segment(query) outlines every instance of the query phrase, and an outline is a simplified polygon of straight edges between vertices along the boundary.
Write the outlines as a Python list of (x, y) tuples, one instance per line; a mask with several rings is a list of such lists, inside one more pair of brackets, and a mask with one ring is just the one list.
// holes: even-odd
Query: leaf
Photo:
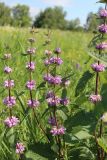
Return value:
[(17, 92), (16, 90), (15, 93), (15, 94), (17, 98), (20, 103), (20, 104), (22, 108), (24, 113), (26, 111), (25, 108), (24, 103), (23, 105), (23, 100), (20, 98), (18, 93)]
[(66, 144), (67, 143), (71, 145), (72, 145), (72, 140), (71, 135), (66, 133), (64, 136), (64, 140)]
[(65, 87), (62, 91), (61, 99), (62, 98), (66, 98), (67, 96), (67, 89)]
[(41, 156), (38, 154), (31, 151), (28, 151), (25, 155), (25, 157), (30, 159), (31, 160), (48, 160), (42, 156)]
[(57, 144), (53, 144), (51, 148), (55, 153), (58, 153), (58, 150), (59, 148)]
[(72, 128), (72, 132), (73, 136), (79, 140), (84, 139), (85, 139), (89, 138), (93, 135), (89, 134), (89, 127), (91, 126), (83, 126), (79, 125), (77, 126)]
[(67, 120), (67, 117), (65, 113), (61, 110), (57, 110), (57, 112), (59, 115), (64, 121)]
[(79, 80), (75, 90), (75, 95), (76, 97), (80, 95), (84, 90), (88, 82), (94, 75), (95, 74), (90, 73), (89, 69), (88, 71), (84, 72), (82, 76)]
[(87, 132), (89, 131), (82, 130), (80, 131), (76, 134), (74, 135), (79, 139), (87, 139), (91, 137), (91, 135)]
[(15, 135), (14, 128), (12, 128), (7, 132), (6, 136), (8, 139), (9, 143), (13, 145), (15, 140)]
[(98, 138), (97, 141), (99, 146), (107, 153), (107, 145), (106, 140), (103, 139), (105, 138)]
[(102, 61), (103, 63), (107, 63), (107, 54), (103, 54), (103, 52), (100, 56), (98, 53), (92, 52), (91, 51), (87, 53), (93, 58), (99, 61)]

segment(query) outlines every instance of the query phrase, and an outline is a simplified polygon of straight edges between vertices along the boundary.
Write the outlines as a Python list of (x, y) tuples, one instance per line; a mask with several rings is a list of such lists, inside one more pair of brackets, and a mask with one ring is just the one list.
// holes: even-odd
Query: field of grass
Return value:
[[(91, 33), (79, 32), (73, 32), (65, 31), (53, 30), (51, 36), (51, 43), (48, 48), (43, 45), (46, 39), (45, 34), (48, 32), (45, 30), (39, 30), (35, 35), (36, 41), (34, 45), (37, 49), (36, 53), (33, 58), (36, 63), (36, 69), (33, 75), (33, 79), (35, 79), (37, 88), (43, 81), (43, 76), (46, 71), (43, 63), (44, 59), (44, 52), (46, 49), (50, 49), (53, 51), (56, 47), (60, 47), (62, 50), (61, 58), (62, 58), (64, 62), (61, 66), (58, 72), (60, 72), (63, 77), (66, 75), (70, 75), (70, 84), (67, 95), (70, 100), (70, 105), (62, 111), (66, 114), (61, 113), (61, 116), (65, 116), (64, 125), (67, 129), (67, 133), (65, 136), (65, 141), (68, 148), (68, 153), (67, 151), (68, 158), (65, 160), (89, 160), (94, 159), (94, 150), (95, 148), (88, 142), (93, 141), (92, 137), (93, 137), (96, 122), (103, 112), (106, 111), (107, 103), (106, 97), (107, 93), (106, 89), (107, 87), (107, 73), (102, 73), (102, 76), (100, 78), (101, 94), (103, 95), (103, 99), (102, 103), (95, 106), (88, 101), (88, 97), (94, 90), (95, 82), (95, 78), (93, 72), (90, 68), (90, 64), (95, 60), (89, 58), (88, 51), (88, 45), (93, 36)], [(25, 154), (21, 159), (28, 160), (55, 160), (55, 155), (52, 148), (50, 146), (41, 131), (38, 127), (33, 115), (33, 112), (28, 110), (26, 102), (29, 98), (29, 93), (25, 86), (28, 79), (29, 74), (26, 70), (26, 62), (28, 61), (28, 57), (24, 55), (29, 47), (28, 39), (32, 36), (29, 32), (29, 29), (21, 29), (5, 27), (0, 29), (0, 94), (0, 138), (1, 142), (0, 147), (0, 160), (18, 160), (19, 157), (15, 155), (15, 145), (17, 141), (21, 141), (25, 144), (26, 148)], [(15, 86), (12, 90), (12, 95), (15, 95), (17, 98), (17, 105), (13, 109), (13, 113), (21, 118), (21, 123), (15, 128), (10, 129), (6, 129), (3, 120), (9, 115), (9, 111), (6, 108), (3, 103), (3, 99), (8, 95), (8, 91), (3, 88), (3, 83), (7, 78), (3, 71), (5, 65), (9, 65), (3, 60), (3, 55), (7, 52), (5, 46), (9, 46), (9, 51), (12, 55), (12, 59), (7, 63), (13, 68), (13, 72), (10, 77), (15, 80)], [(33, 96), (39, 98), (41, 103), (40, 107), (36, 111), (36, 113), (40, 122), (45, 128), (45, 129), (49, 130), (48, 120), (46, 111), (47, 105), (43, 96), (45, 92), (45, 87), (37, 90), (33, 92)], [(91, 81), (89, 78), (92, 76)], [(83, 155), (86, 154), (86, 157)]]

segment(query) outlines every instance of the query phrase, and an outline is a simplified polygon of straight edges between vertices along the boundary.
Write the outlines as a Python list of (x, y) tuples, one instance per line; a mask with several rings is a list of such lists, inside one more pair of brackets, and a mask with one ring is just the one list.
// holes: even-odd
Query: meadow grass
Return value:
[[(3, 121), (8, 115), (6, 108), (3, 104), (3, 100), (8, 94), (6, 90), (3, 90), (3, 81), (7, 78), (3, 71), (5, 65), (7, 65), (2, 59), (5, 52), (6, 54), (5, 45), (9, 46), (9, 51), (12, 55), (12, 60), (8, 64), (13, 67), (13, 72), (10, 77), (15, 80), (15, 87), (12, 92), (13, 95), (17, 96), (17, 94), (21, 94), (17, 99), (17, 106), (13, 109), (13, 113), (17, 115), (23, 120), (22, 124), (18, 127), (16, 131), (19, 136), (20, 134), (20, 139), (24, 140), (28, 145), (27, 147), (35, 151), (35, 147), (32, 143), (33, 143), (32, 139), (37, 143), (39, 143), (39, 140), (44, 138), (40, 130), (36, 128), (33, 117), (31, 111), (29, 114), (32, 118), (26, 120), (27, 113), (27, 109), (26, 100), (29, 99), (29, 94), (25, 87), (26, 82), (28, 78), (28, 74), (25, 67), (27, 60), (28, 62), (28, 57), (24, 55), (26, 51), (29, 46), (27, 39), (31, 36), (28, 29), (24, 29), (5, 27), (1, 27), (0, 30), (0, 76), (0, 105), (0, 115), (1, 113), (0, 122), (1, 120), (0, 127), (0, 133), (3, 133), (3, 127), (4, 129)], [(83, 90), (80, 95), (75, 98), (75, 89), (78, 82), (79, 78), (81, 78), (82, 74), (89, 69), (90, 65), (93, 60), (88, 62), (89, 58), (88, 51), (88, 45), (93, 36), (91, 33), (79, 32), (62, 31), (58, 30), (52, 30), (51, 41), (49, 48), (43, 45), (46, 39), (45, 35), (47, 32), (47, 30), (40, 29), (37, 34), (35, 34), (36, 41), (35, 46), (37, 49), (35, 56), (33, 58), (36, 63), (36, 69), (33, 75), (33, 79), (35, 79), (38, 87), (43, 81), (43, 76), (45, 72), (45, 68), (43, 63), (44, 55), (44, 49), (50, 49), (53, 51), (56, 47), (60, 47), (62, 50), (61, 56), (64, 61), (64, 63), (61, 67), (58, 72), (65, 76), (71, 74), (70, 78), (71, 82), (70, 86), (68, 90), (68, 95), (72, 103), (72, 104), (76, 102), (80, 108), (85, 109), (86, 111), (90, 110), (92, 105), (87, 102), (86, 94), (88, 95), (94, 89), (94, 85), (95, 79), (92, 80), (88, 85), (87, 89)], [(47, 117), (42, 118), (43, 114), (47, 107), (46, 103), (41, 97), (43, 93), (42, 88), (41, 90), (34, 92), (34, 97), (40, 98), (42, 102), (40, 107), (37, 111), (38, 116), (43, 124), (46, 125)], [(75, 121), (75, 117), (72, 121), (71, 117), (79, 108), (76, 109), (71, 106), (68, 107), (68, 120), (65, 125), (71, 127), (71, 123), (67, 124), (70, 119), (72, 123)], [(81, 115), (82, 119), (81, 124), (88, 117), (88, 126), (90, 121), (89, 115), (85, 117)], [(77, 116), (76, 122), (74, 126), (79, 125), (79, 117)], [(106, 74), (103, 74), (101, 77), (106, 83)], [(49, 152), (47, 157), (45, 157), (46, 159), (50, 157), (50, 160), (52, 160)], [(105, 111), (106, 101), (104, 98), (104, 109)], [(85, 101), (86, 103), (85, 105), (81, 104)], [(4, 152), (7, 150), (4, 146)], [(27, 125), (31, 122), (30, 126)], [(34, 132), (37, 136), (33, 135)], [(3, 156), (2, 151), (0, 154)], [(71, 130), (69, 127), (69, 133)], [(106, 92), (102, 94), (105, 95)], [(84, 89), (84, 86), (81, 87)], [(4, 154), (5, 160), (6, 158)], [(0, 160), (4, 160), (3, 158)], [(103, 87), (104, 89), (104, 84)], [(30, 137), (29, 135), (30, 132)]]

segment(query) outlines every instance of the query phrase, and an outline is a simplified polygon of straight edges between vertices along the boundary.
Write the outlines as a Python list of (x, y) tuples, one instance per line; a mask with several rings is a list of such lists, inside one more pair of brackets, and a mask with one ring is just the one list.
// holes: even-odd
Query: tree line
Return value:
[(96, 18), (96, 14), (98, 14), (101, 8), (100, 7), (97, 13), (90, 12), (87, 17), (86, 22), (87, 23), (83, 26), (81, 26), (81, 23), (79, 18), (78, 18), (71, 20), (67, 20), (66, 17), (67, 13), (64, 11), (62, 7), (59, 7), (57, 6), (53, 8), (49, 7), (42, 11), (36, 16), (34, 20), (32, 20), (32, 18), (30, 15), (30, 10), (29, 6), (25, 5), (18, 4), (15, 6), (11, 8), (4, 3), (2, 2), (0, 2), (0, 26), (4, 26), (8, 25), (18, 27), (25, 27), (33, 25), (34, 27), (41, 28), (61, 29), (64, 30), (74, 30), (78, 31), (86, 29), (85, 30), (93, 31), (91, 30), (93, 30), (97, 27), (98, 23), (97, 19)]

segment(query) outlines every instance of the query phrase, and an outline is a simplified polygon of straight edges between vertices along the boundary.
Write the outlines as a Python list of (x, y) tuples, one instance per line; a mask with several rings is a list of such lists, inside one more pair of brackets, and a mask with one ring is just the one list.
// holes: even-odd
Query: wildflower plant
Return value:
[[(36, 68), (36, 65), (34, 59), (33, 61), (33, 57), (36, 53), (36, 48), (34, 46), (36, 39), (35, 41), (34, 34), (35, 33), (32, 27), (31, 34), (29, 34), (33, 36), (30, 38), (28, 38), (28, 42), (30, 43), (30, 47), (27, 50), (27, 56), (29, 57), (29, 61), (26, 64), (26, 68), (28, 72), (29, 76), (29, 80), (26, 83), (26, 87), (29, 91), (30, 98), (27, 101), (27, 106), (31, 109), (32, 109), (34, 120), (35, 118), (38, 127), (42, 132), (42, 133), (46, 138), (49, 143), (49, 139), (46, 132), (39, 119), (38, 118), (37, 114), (35, 110), (36, 109), (39, 107), (40, 107), (40, 102), (35, 95), (35, 94), (32, 93), (36, 92), (36, 82), (33, 78), (33, 74)], [(34, 98), (35, 97), (37, 98)]]
[[(60, 159), (65, 159), (66, 155), (64, 154), (66, 153), (64, 144), (65, 144), (64, 140), (64, 136), (66, 133), (66, 129), (64, 126), (64, 121), (61, 115), (63, 111), (61, 108), (64, 108), (69, 105), (69, 99), (65, 96), (67, 95), (60, 96), (61, 92), (63, 92), (66, 87), (69, 86), (70, 82), (69, 80), (64, 77), (62, 79), (62, 77), (59, 72), (59, 69), (60, 67), (63, 63), (63, 61), (60, 56), (61, 56), (62, 52), (61, 48), (57, 48), (52, 51), (50, 48), (49, 44), (46, 45), (47, 48), (44, 53), (46, 58), (45, 57), (44, 63), (46, 70), (46, 74), (45, 72), (43, 78), (46, 84), (46, 94), (45, 92), (46, 104), (47, 102), (49, 112), (48, 123), (50, 126), (50, 131), (49, 131), (52, 137), (51, 138), (51, 144), (54, 139), (54, 142), (52, 146), (52, 148), (57, 148), (54, 150), (57, 154), (57, 158)], [(60, 91), (60, 92), (57, 91), (61, 90)]]
[[(105, 8), (100, 10), (99, 15), (98, 13), (98, 18), (100, 21), (100, 25), (98, 27), (98, 31), (96, 33), (89, 46), (91, 47), (90, 55), (96, 59), (96, 62), (91, 65), (92, 70), (96, 73), (95, 85), (95, 89), (94, 93), (90, 95), (89, 100), (96, 105), (97, 105), (97, 103), (102, 101), (102, 96), (100, 94), (100, 74), (106, 70), (106, 64), (103, 60), (102, 62), (102, 57), (105, 57), (107, 49), (107, 43), (106, 39), (107, 29), (107, 23), (106, 25), (107, 19), (107, 3), (106, 1), (102, 1), (100, 2), (105, 4)], [(105, 146), (106, 146), (104, 141), (106, 134), (105, 135), (106, 129), (106, 125), (105, 127), (106, 121), (106, 114), (105, 112), (102, 116), (102, 113), (98, 113), (101, 114), (97, 124), (96, 126), (95, 133), (95, 138), (97, 154), (97, 159), (100, 160), (104, 160), (106, 157), (106, 153)]]

